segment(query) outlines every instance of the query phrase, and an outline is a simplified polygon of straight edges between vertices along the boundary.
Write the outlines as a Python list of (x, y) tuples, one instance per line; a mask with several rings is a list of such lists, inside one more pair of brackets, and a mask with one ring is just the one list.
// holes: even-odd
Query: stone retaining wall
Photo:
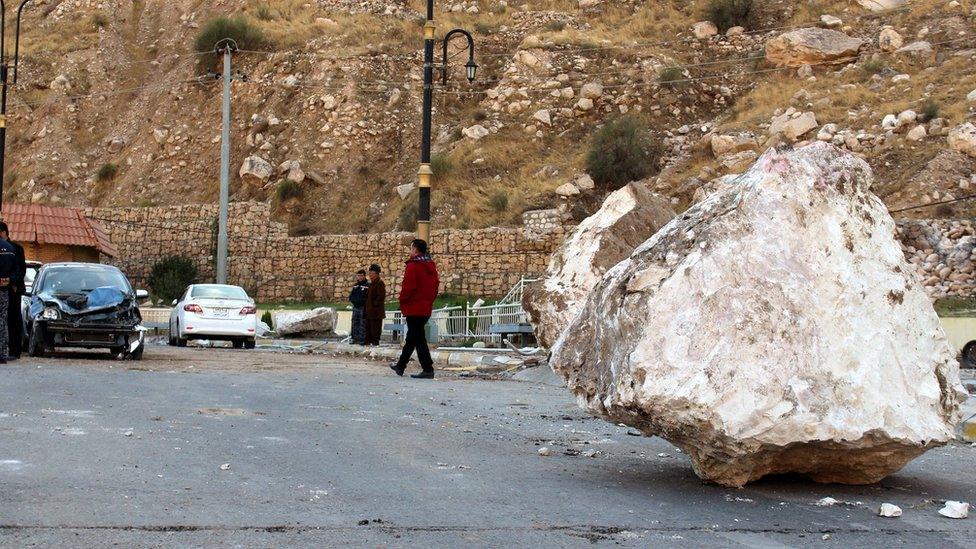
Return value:
[(976, 260), (976, 227), (971, 219), (937, 219), (935, 220), (903, 220), (898, 223), (898, 235), (902, 243), (902, 248), (909, 262), (915, 265), (927, 293), (934, 299), (946, 297), (972, 297), (976, 288), (976, 269), (973, 264)]
[[(285, 225), (271, 221), (269, 205), (261, 203), (231, 203), (229, 215), (229, 282), (243, 286), (260, 301), (326, 301), (346, 299), (355, 271), (376, 262), (383, 269), (389, 296), (395, 300), (412, 233), (405, 233), (288, 237)], [(564, 237), (563, 229), (541, 235), (517, 229), (490, 228), (478, 230), (440, 230), (432, 234), (432, 250), (441, 274), (443, 293), (484, 297), (502, 296), (522, 277), (539, 275), (545, 270), (551, 253)], [(119, 250), (119, 257), (106, 261), (122, 268), (136, 285), (145, 286), (153, 264), (163, 257), (174, 255), (190, 257), (196, 262), (202, 280), (213, 280), (217, 225), (217, 207), (212, 204), (164, 208), (90, 209), (85, 213), (102, 224)]]

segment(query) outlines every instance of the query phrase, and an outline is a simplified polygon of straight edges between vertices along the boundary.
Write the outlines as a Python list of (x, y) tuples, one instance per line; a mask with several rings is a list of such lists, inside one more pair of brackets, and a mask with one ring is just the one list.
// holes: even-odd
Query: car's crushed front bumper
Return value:
[(48, 345), (55, 347), (99, 348), (124, 349), (134, 350), (144, 342), (144, 332), (138, 325), (110, 323), (77, 323), (61, 321), (47, 321), (43, 323)]

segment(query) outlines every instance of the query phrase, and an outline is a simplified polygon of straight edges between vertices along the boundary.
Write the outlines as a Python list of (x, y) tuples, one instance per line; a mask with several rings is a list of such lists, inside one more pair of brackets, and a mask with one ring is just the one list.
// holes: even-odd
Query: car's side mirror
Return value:
[(171, 304), (171, 306), (176, 307), (178, 303), (178, 300), (174, 299)]
[(135, 295), (136, 295), (136, 299), (140, 301), (147, 300), (149, 297), (149, 292), (145, 290), (139, 289), (141, 290), (136, 290)]

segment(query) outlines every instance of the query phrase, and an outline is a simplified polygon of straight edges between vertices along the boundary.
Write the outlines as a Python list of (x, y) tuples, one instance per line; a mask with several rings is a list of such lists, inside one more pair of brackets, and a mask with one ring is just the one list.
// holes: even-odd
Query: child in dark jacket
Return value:
[(352, 311), (351, 340), (352, 344), (364, 345), (366, 339), (365, 318), (364, 313), (369, 287), (369, 283), (366, 278), (366, 270), (359, 270), (357, 273), (357, 281), (353, 286), (349, 296), (349, 300), (353, 307)]

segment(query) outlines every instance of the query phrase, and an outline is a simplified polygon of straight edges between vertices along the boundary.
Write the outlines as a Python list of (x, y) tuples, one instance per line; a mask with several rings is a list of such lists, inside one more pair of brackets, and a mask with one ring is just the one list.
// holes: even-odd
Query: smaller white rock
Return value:
[(967, 101), (972, 102), (976, 102), (976, 89), (973, 89), (967, 96)]
[(878, 514), (882, 517), (893, 518), (902, 516), (903, 513), (901, 508), (895, 505), (888, 503), (883, 503), (881, 506)]
[(559, 196), (568, 198), (580, 194), (580, 189), (571, 183), (565, 183), (556, 188), (555, 193)]
[(830, 497), (824, 497), (816, 502), (815, 505), (822, 507), (826, 507), (835, 505), (840, 502), (834, 498)]
[(939, 514), (947, 518), (960, 519), (964, 519), (968, 517), (969, 508), (969, 504), (965, 502), (953, 501), (946, 501), (945, 505), (939, 512)]
[(547, 447), (543, 447), (539, 448), (538, 453), (541, 456), (551, 456), (551, 450)]
[(220, 470), (229, 470), (231, 466), (230, 465), (229, 463), (224, 463), (219, 466)]
[(709, 21), (702, 21), (694, 24), (692, 28), (694, 34), (696, 38), (701, 39), (707, 38), (718, 34), (718, 30), (715, 24)]
[(927, 128), (923, 125), (918, 125), (908, 132), (907, 139), (914, 141), (920, 141), (927, 137)]
[(822, 25), (828, 28), (837, 28), (842, 26), (843, 22), (841, 19), (829, 14), (823, 14), (820, 19)]

